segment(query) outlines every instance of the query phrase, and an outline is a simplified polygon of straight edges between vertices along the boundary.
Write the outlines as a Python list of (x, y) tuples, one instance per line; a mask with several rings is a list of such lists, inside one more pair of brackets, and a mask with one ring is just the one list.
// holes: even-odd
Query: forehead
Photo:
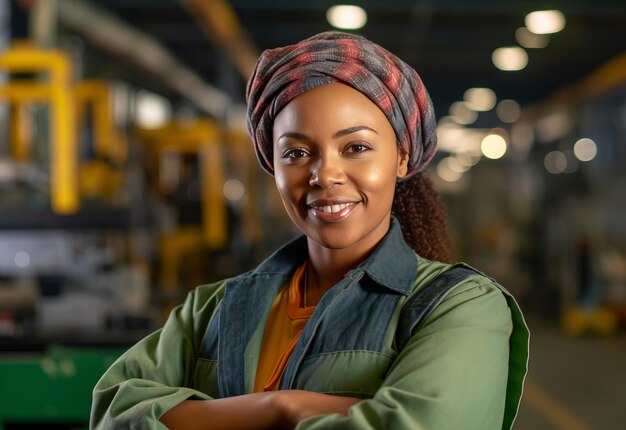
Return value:
[(333, 132), (343, 128), (358, 125), (364, 125), (374, 128), (393, 132), (391, 125), (380, 108), (365, 95), (349, 86), (339, 83), (333, 83), (309, 90), (298, 96), (286, 105), (276, 117), (273, 124), (274, 136), (277, 132), (292, 131), (305, 131), (300, 128), (310, 128), (315, 129), (320, 128), (328, 132)]

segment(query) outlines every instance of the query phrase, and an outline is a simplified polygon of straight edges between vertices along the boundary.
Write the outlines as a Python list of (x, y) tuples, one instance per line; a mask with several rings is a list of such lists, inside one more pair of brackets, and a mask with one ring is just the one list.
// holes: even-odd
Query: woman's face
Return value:
[(388, 230), (396, 180), (406, 175), (408, 156), (398, 150), (394, 130), (381, 110), (363, 94), (343, 84), (333, 83), (305, 92), (292, 101), (276, 116), (273, 127), (273, 155), (276, 184), (287, 213), (298, 228), (311, 240), (323, 247), (336, 250), (349, 248), (356, 252), (368, 252), (379, 242)]

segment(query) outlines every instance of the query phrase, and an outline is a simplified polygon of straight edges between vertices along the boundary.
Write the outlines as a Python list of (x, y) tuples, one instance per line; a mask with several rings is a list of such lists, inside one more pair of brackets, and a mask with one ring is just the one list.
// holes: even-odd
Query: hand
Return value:
[(275, 391), (275, 401), (278, 408), (281, 412), (286, 428), (293, 428), (301, 421), (309, 417), (316, 415), (338, 413), (346, 416), (349, 408), (363, 399), (358, 398), (337, 396), (318, 393), (300, 390)]

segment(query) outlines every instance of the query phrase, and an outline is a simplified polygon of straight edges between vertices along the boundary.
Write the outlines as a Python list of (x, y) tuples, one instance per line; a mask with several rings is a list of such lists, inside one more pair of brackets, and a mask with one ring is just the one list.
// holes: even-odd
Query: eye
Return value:
[(345, 152), (352, 153), (362, 153), (371, 150), (371, 149), (367, 144), (363, 143), (353, 143), (348, 146)]
[(305, 150), (298, 148), (293, 148), (287, 150), (283, 152), (282, 157), (282, 158), (291, 159), (297, 159), (302, 158), (307, 156), (308, 154)]

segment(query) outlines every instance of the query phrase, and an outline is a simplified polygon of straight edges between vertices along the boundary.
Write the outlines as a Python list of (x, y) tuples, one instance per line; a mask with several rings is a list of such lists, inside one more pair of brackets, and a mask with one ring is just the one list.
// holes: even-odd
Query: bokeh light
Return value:
[(334, 27), (340, 29), (347, 29), (351, 30), (363, 28), (367, 21), (367, 13), (363, 8), (353, 5), (336, 5), (329, 8), (326, 15), (329, 23)]
[(449, 110), (450, 115), (453, 120), (458, 124), (467, 125), (471, 124), (475, 122), (478, 116), (477, 112), (471, 109), (463, 102), (459, 101), (452, 104)]
[(594, 159), (597, 154), (597, 146), (595, 142), (591, 139), (587, 138), (583, 138), (574, 143), (574, 154), (577, 159), (584, 162), (590, 161)]
[(488, 88), (470, 88), (464, 93), (464, 97), (465, 105), (470, 109), (476, 111), (488, 111), (492, 109), (495, 105), (497, 100), (496, 95), (494, 91)]
[(223, 188), (223, 192), (226, 199), (232, 201), (238, 201), (242, 199), (245, 193), (245, 188), (243, 184), (240, 180), (236, 179), (230, 179), (225, 182)]
[(507, 99), (499, 102), (496, 107), (496, 113), (499, 119), (506, 123), (513, 123), (517, 121), (521, 115), (521, 109), (519, 104), (514, 100)]
[(504, 156), (506, 152), (507, 148), (507, 144), (505, 138), (500, 135), (495, 133), (491, 133), (486, 136), (483, 139), (481, 143), (481, 150), (484, 156), (491, 159), (498, 159)]
[(567, 166), (567, 157), (563, 152), (559, 151), (554, 151), (547, 153), (544, 159), (544, 165), (547, 171), (552, 174), (558, 174), (562, 173), (566, 170)]
[(439, 176), (445, 181), (450, 182), (455, 182), (460, 180), (464, 173), (455, 171), (451, 168), (450, 163), (451, 157), (446, 157), (440, 161), (437, 165), (436, 171)]
[(518, 71), (524, 69), (528, 63), (528, 56), (526, 52), (523, 48), (515, 46), (508, 47), (501, 47), (493, 51), (492, 56), (493, 64), (499, 69), (505, 71)]
[(529, 49), (534, 49), (543, 48), (547, 46), (549, 42), (549, 37), (544, 34), (537, 34), (532, 32), (525, 27), (521, 27), (516, 30), (515, 35), (516, 39), (520, 46)]
[(525, 24), (529, 31), (536, 34), (549, 34), (561, 31), (565, 26), (566, 21), (563, 13), (557, 10), (544, 10), (542, 11), (537, 11), (529, 13), (525, 18)]

